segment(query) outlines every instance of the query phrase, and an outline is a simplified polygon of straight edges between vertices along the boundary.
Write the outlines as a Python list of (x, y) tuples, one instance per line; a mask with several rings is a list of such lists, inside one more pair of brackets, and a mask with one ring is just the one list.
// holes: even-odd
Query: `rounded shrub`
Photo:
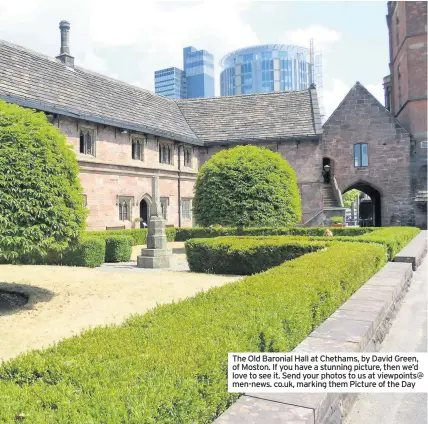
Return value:
[(295, 173), (291, 166), (278, 154), (267, 149), (254, 146), (239, 146), (228, 150), (224, 150), (216, 154), (202, 166), (198, 174), (195, 186), (194, 211), (197, 223), (203, 226), (217, 225), (242, 227), (257, 226), (287, 226), (300, 222), (301, 216), (301, 209), (300, 196)]
[(105, 262), (122, 262), (129, 261), (131, 256), (133, 243), (133, 238), (128, 236), (112, 236), (105, 239), (106, 247)]
[(39, 113), (0, 101), (0, 258), (8, 262), (19, 262), (19, 257), (37, 257), (51, 250), (63, 251), (69, 243), (76, 240), (84, 229), (87, 211), (83, 204), (82, 188), (78, 176), (79, 169), (76, 158), (64, 135), (48, 121), (44, 113)]

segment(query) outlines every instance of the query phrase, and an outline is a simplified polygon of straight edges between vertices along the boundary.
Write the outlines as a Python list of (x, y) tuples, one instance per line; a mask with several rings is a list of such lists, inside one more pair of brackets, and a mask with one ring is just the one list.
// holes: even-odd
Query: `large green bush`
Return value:
[(228, 352), (290, 351), (342, 304), (385, 263), (385, 249), (380, 245), (361, 243), (334, 243), (327, 249), (302, 256), (261, 274), (250, 276), (239, 282), (212, 289), (177, 303), (159, 306), (147, 314), (134, 317), (121, 326), (101, 327), (86, 332), (80, 336), (65, 340), (46, 350), (30, 352), (0, 365), (0, 422), (11, 423), (22, 413), (31, 424), (132, 423), (159, 424), (188, 423), (209, 424), (240, 396), (227, 391), (227, 366)]
[(129, 261), (131, 256), (133, 243), (133, 238), (128, 236), (112, 236), (105, 239), (106, 248), (105, 249), (105, 262), (122, 262)]
[(261, 272), (307, 253), (319, 250), (326, 246), (325, 241), (310, 241), (306, 238), (295, 239), (294, 236), (271, 236), (269, 237), (222, 237), (207, 239), (193, 239), (185, 242), (186, 254), (190, 271), (207, 273), (241, 275), (249, 275)]
[(75, 155), (59, 130), (49, 123), (43, 113), (37, 113), (31, 110), (8, 104), (0, 100), (0, 258), (8, 262), (18, 262), (21, 256), (30, 256), (43, 254), (52, 249), (60, 251), (66, 248), (69, 243), (78, 238), (85, 225), (87, 210), (84, 208), (82, 190), (78, 176), (79, 169)]
[(253, 226), (283, 226), (295, 224), (300, 222), (301, 216), (300, 196), (295, 173), (291, 166), (279, 154), (266, 149), (254, 146), (239, 146), (228, 150), (224, 150), (216, 154), (201, 167), (196, 180), (193, 212), (198, 223), (203, 226), (216, 225), (244, 227)]

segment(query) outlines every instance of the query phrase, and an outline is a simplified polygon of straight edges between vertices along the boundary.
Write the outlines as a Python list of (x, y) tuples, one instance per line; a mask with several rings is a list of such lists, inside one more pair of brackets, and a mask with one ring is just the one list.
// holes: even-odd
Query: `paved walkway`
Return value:
[[(409, 291), (406, 295), (387, 335), (380, 348), (380, 352), (427, 352), (427, 257), (415, 273)], [(344, 424), (427, 424), (427, 394), (412, 394), (398, 393), (396, 394), (360, 394), (352, 409), (346, 419)]]
[[(136, 269), (134, 265), (116, 264), (117, 268), (105, 266), (95, 269), (72, 267), (48, 266), (24, 266), (0, 265), (0, 289), (22, 291), (30, 295), (29, 303), (18, 311), (0, 311), (0, 361), (13, 357), (27, 350), (46, 347), (64, 338), (79, 334), (82, 330), (99, 325), (119, 324), (132, 314), (143, 313), (159, 304), (167, 303), (195, 295), (197, 292), (236, 281), (242, 277), (201, 274), (179, 271)], [(183, 255), (174, 255), (173, 261), (176, 265), (183, 261)]]

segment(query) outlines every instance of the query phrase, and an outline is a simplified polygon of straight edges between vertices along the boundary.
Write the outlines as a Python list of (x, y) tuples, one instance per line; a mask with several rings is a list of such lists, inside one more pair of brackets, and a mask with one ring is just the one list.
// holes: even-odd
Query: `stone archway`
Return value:
[(351, 185), (346, 188), (342, 193), (343, 194), (353, 189), (359, 190), (369, 196), (370, 200), (365, 200), (359, 203), (360, 215), (360, 226), (373, 226), (378, 227), (382, 226), (382, 211), (381, 209), (382, 205), (381, 198), (382, 196), (380, 191), (371, 184), (364, 181), (357, 181)]

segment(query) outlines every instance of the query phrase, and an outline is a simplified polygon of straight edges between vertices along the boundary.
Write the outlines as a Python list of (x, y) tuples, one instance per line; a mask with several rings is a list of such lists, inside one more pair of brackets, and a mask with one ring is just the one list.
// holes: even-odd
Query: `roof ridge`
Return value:
[(245, 94), (241, 94), (224, 96), (205, 97), (193, 98), (171, 99), (176, 102), (186, 102), (199, 101), (204, 100), (202, 101), (216, 100), (226, 98), (233, 98), (252, 97), (273, 96), (277, 96), (292, 95), (309, 92), (310, 88), (299, 90), (283, 91), (261, 92)]
[[(170, 102), (174, 100), (164, 96), (161, 96), (147, 89), (139, 87), (135, 85), (131, 84), (119, 79), (111, 77), (107, 75), (76, 65), (73, 68), (78, 70), (87, 74), (91, 75), (123, 85), (141, 92), (143, 92), (156, 97), (164, 99)], [(0, 39), (0, 45), (2, 44), (10, 47), (16, 49), (20, 50), (24, 52), (40, 58), (45, 59), (50, 61), (66, 68), (67, 67), (54, 57), (36, 51), (8, 41)]]

